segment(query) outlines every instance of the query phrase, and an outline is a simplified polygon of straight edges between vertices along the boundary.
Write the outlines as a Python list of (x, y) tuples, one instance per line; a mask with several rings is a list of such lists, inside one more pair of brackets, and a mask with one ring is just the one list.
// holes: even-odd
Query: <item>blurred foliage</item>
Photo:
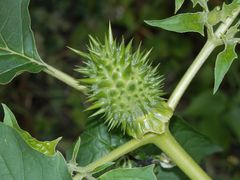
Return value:
[[(30, 5), (30, 11), (32, 18), (32, 25), (35, 35), (39, 52), (43, 60), (79, 79), (80, 75), (73, 70), (76, 66), (82, 64), (82, 59), (76, 56), (65, 47), (68, 46), (85, 51), (89, 33), (102, 39), (107, 29), (110, 20), (114, 34), (120, 41), (122, 36), (128, 41), (134, 38), (135, 47), (141, 42), (143, 49), (154, 48), (150, 56), (154, 66), (160, 63), (159, 72), (165, 75), (165, 88), (167, 98), (206, 40), (199, 35), (190, 33), (179, 34), (152, 28), (144, 24), (143, 20), (154, 19), (161, 19), (172, 15), (174, 11), (174, 1), (156, 0), (149, 2), (142, 0), (125, 0), (119, 1), (115, 0), (99, 1), (90, 0), (86, 1), (82, 0), (71, 1), (65, 0), (60, 1), (54, 0), (45, 1), (41, 0), (33, 0)], [(178, 112), (196, 128), (206, 135), (223, 148), (224, 152), (212, 156), (206, 159), (204, 165), (210, 175), (218, 179), (240, 179), (240, 96), (240, 64), (236, 61), (225, 78), (219, 92), (214, 97), (212, 92), (213, 82), (214, 63), (216, 56), (216, 51), (211, 56), (192, 83), (183, 98), (178, 108)], [(11, 84), (0, 87), (0, 100), (8, 105), (15, 114), (23, 128), (39, 139), (49, 140), (61, 136), (65, 137), (58, 148), (64, 152), (69, 146), (89, 124), (88, 112), (84, 112), (86, 98), (81, 94), (43, 73), (35, 75), (26, 73), (16, 78)], [(181, 11), (191, 8), (191, 3), (186, 1)], [(214, 6), (220, 4), (221, 0), (212, 0), (209, 5)]]

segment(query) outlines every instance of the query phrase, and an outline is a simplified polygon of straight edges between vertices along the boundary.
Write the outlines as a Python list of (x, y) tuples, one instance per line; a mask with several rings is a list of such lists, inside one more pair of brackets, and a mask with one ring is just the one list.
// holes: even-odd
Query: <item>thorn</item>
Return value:
[(90, 59), (89, 55), (87, 54), (89, 53), (85, 53), (81, 51), (75, 49), (67, 46), (67, 48), (74, 52), (75, 53), (83, 57)]
[(93, 117), (103, 113), (105, 113), (105, 109), (101, 109), (99, 110), (90, 116), (91, 117)]
[(99, 46), (99, 43), (95, 40), (97, 39), (94, 39), (90, 34), (89, 36), (90, 40), (95, 46)]
[(87, 78), (83, 79), (79, 79), (80, 82), (88, 84), (93, 84), (97, 82), (97, 79), (93, 78)]
[(146, 52), (144, 56), (142, 58), (143, 61), (147, 61), (146, 60), (149, 56), (149, 55), (152, 51), (152, 47), (150, 50)]
[(99, 101), (95, 103), (86, 109), (85, 111), (89, 111), (95, 109), (97, 109), (103, 106), (104, 104), (104, 102), (99, 102)]
[(111, 24), (109, 20), (109, 38), (108, 36), (109, 40), (109, 44), (112, 45), (113, 43), (113, 38)]

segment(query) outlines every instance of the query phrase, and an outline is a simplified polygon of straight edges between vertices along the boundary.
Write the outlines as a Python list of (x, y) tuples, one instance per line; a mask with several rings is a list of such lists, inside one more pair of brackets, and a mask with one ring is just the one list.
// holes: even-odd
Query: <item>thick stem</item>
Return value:
[(169, 131), (168, 131), (163, 134), (159, 135), (156, 135), (155, 138), (152, 139), (152, 143), (156, 145), (158, 147), (173, 160), (178, 167), (191, 179), (198, 180), (209, 180), (211, 179), (201, 168), (186, 152), (179, 144), (171, 134)]
[(168, 101), (168, 105), (174, 110), (179, 102), (184, 93), (192, 80), (195, 76), (199, 70), (200, 68), (209, 56), (216, 46), (216, 42), (215, 44), (214, 41), (209, 40), (211, 41), (207, 41), (206, 43), (196, 58), (186, 72), (180, 81), (171, 95)]
[(66, 84), (75, 89), (82, 92), (82, 93), (86, 93), (86, 87), (80, 85), (78, 81), (72, 77), (65, 73), (47, 64), (45, 64), (45, 68), (46, 67), (43, 71), (50, 75), (65, 83)]
[[(211, 179), (201, 168), (184, 150), (178, 143), (174, 138), (168, 130), (164, 133), (159, 135), (155, 134), (148, 134), (143, 137), (143, 139), (139, 140), (134, 139), (124, 144), (111, 152), (105, 156), (96, 161), (95, 161), (84, 167), (80, 167), (79, 172), (81, 172), (88, 173), (101, 166), (109, 162), (113, 161), (126, 154), (133, 151), (138, 148), (147, 144), (154, 144), (158, 147), (173, 160), (180, 169), (188, 176), (192, 179), (196, 179), (207, 180)], [(78, 176), (82, 176), (79, 173), (75, 178), (77, 179)]]

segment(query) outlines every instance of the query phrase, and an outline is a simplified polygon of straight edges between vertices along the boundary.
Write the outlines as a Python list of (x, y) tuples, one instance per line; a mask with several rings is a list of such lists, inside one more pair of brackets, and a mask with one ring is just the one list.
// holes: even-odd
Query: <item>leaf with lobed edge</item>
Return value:
[(33, 33), (31, 29), (30, 17), (28, 9), (29, 4), (29, 0), (1, 0), (0, 3), (0, 84), (6, 84), (10, 82), (14, 77), (20, 74), (25, 71), (29, 72), (34, 73), (40, 72), (44, 67), (44, 63), (41, 59), (37, 51), (34, 38)]
[(228, 4), (223, 3), (222, 8), (218, 7), (218, 6), (213, 9), (213, 10), (208, 13), (208, 20), (207, 20), (210, 25), (215, 25), (219, 23), (219, 22), (223, 22), (226, 21), (227, 18), (233, 15), (233, 13), (239, 9), (240, 7), (240, 2), (238, 1), (233, 1), (232, 3)]
[(61, 139), (61, 137), (56, 139), (52, 141), (39, 141), (31, 136), (28, 132), (21, 129), (18, 124), (13, 113), (11, 111), (5, 104), (2, 104), (4, 111), (4, 117), (3, 124), (4, 124), (14, 129), (30, 147), (44, 154), (49, 156), (53, 156), (56, 152), (55, 150), (56, 146)]
[(67, 167), (67, 164), (64, 158), (60, 152), (55, 152), (50, 156), (45, 153), (38, 150), (32, 147), (29, 143), (29, 141), (35, 141), (35, 139), (28, 137), (24, 137), (22, 132), (16, 122), (12, 113), (7, 107), (4, 105), (5, 116), (4, 123), (0, 122), (0, 179), (13, 180), (11, 179), (20, 180), (47, 180), (45, 179), (54, 180), (70, 180), (72, 179)]

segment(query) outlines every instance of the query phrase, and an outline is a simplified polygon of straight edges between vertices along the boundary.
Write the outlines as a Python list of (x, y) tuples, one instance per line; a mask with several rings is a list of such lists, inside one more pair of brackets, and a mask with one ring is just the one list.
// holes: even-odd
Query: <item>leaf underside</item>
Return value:
[(1, 0), (0, 3), (0, 84), (5, 84), (9, 82), (16, 76), (20, 74), (25, 71), (36, 73), (43, 69), (44, 63), (39, 56), (36, 47), (35, 42), (31, 28), (29, 12), (28, 11), (29, 0)]

